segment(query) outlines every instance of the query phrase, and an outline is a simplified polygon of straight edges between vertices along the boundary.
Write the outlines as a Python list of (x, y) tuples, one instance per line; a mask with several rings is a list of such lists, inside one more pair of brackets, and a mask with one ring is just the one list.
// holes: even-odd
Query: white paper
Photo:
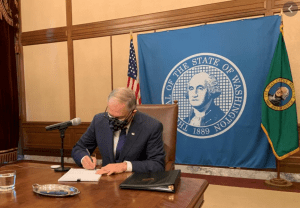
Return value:
[(58, 180), (59, 182), (66, 181), (99, 181), (101, 175), (97, 174), (96, 173), (97, 170), (90, 170), (79, 168), (72, 168), (60, 178)]

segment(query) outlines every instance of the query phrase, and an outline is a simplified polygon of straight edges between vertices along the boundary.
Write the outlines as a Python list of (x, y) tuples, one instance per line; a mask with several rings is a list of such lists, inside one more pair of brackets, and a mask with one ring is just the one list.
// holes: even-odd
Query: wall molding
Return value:
[[(140, 32), (184, 26), (214, 22), (239, 18), (246, 18), (254, 16), (263, 15), (267, 16), (276, 13), (280, 13), (280, 11), (286, 1), (264, 0), (241, 0), (237, 1), (230, 1), (192, 7), (168, 11), (123, 18), (76, 25), (72, 25), (71, 30), (71, 36), (72, 40), (118, 35), (125, 34), (129, 34), (130, 30), (135, 33)], [(70, 23), (68, 20), (66, 27), (51, 28), (47, 29), (27, 32), (23, 32), (21, 36), (21, 41), (23, 46), (30, 45), (56, 42), (67, 41), (68, 37)], [(71, 7), (67, 0), (67, 18), (70, 18), (68, 14)], [(300, 1), (293, 1), (296, 3), (300, 6)]]
[[(130, 17), (96, 22), (76, 25), (72, 25), (71, 30), (71, 36), (72, 40), (76, 40), (83, 39), (100, 37), (127, 34), (131, 31), (135, 33), (161, 29), (171, 28), (199, 24), (208, 23), (239, 18), (248, 18), (254, 16), (263, 15), (268, 16), (280, 12), (287, 0), (283, 1), (267, 0), (241, 0), (237, 1), (231, 1), (193, 7), (149, 14)], [(69, 31), (69, 21), (66, 27), (52, 28), (41, 30), (26, 32), (22, 33), (22, 46), (46, 43), (66, 41)], [(300, 1), (296, 0), (295, 2), (300, 9)], [(67, 17), (69, 12), (67, 11)]]
[(48, 43), (58, 42), (67, 41), (67, 27), (60, 27), (56, 28), (52, 28), (40, 30), (33, 31), (27, 32), (22, 32), (21, 35), (21, 42), (22, 46), (33, 45)]
[[(23, 128), (23, 153), (26, 154), (49, 156), (60, 156), (61, 141), (60, 134), (58, 130), (48, 131), (47, 132), (45, 128), (46, 126), (54, 124), (53, 122), (23, 122), (22, 126)], [(71, 126), (67, 129), (65, 133), (64, 144), (64, 156), (71, 156), (71, 151), (76, 142), (79, 140), (82, 135), (87, 129), (90, 123), (85, 123), (85, 122), (80, 125), (76, 126)]]

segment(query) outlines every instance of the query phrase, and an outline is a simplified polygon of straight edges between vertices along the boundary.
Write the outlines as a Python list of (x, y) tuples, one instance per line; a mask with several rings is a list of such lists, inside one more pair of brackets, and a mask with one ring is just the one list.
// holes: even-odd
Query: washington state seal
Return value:
[(278, 111), (282, 111), (287, 109), (291, 106), (292, 106), (295, 101), (295, 91), (293, 82), (287, 79), (283, 78), (277, 78), (268, 84), (264, 91), (264, 100), (268, 107), (274, 110)]
[(247, 90), (244, 78), (238, 67), (228, 59), (217, 54), (209, 53), (199, 53), (188, 57), (179, 62), (170, 72), (166, 78), (162, 90), (162, 104), (171, 104), (174, 100), (178, 100), (179, 109), (178, 120), (178, 124), (177, 128), (179, 132), (190, 137), (201, 139), (207, 139), (222, 134), (230, 129), (239, 119), (244, 109), (247, 97)]

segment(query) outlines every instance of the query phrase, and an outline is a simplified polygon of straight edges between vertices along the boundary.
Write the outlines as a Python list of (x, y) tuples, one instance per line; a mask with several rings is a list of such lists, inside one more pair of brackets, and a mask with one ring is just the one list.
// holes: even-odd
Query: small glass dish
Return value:
[(80, 192), (77, 188), (70, 186), (59, 184), (47, 184), (41, 185), (37, 184), (33, 184), (32, 186), (33, 188), (33, 192), (35, 192), (35, 193), (47, 196), (61, 197), (72, 196), (79, 194)]

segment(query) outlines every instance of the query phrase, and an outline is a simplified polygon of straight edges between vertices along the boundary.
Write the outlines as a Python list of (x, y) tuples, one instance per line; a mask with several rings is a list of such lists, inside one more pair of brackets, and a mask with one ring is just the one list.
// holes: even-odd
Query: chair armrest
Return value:
[(165, 166), (165, 171), (168, 171), (176, 169), (175, 168), (174, 161), (168, 161)]

